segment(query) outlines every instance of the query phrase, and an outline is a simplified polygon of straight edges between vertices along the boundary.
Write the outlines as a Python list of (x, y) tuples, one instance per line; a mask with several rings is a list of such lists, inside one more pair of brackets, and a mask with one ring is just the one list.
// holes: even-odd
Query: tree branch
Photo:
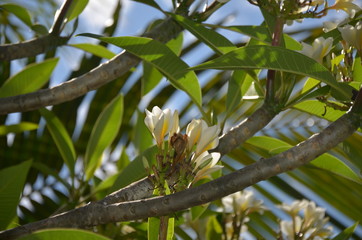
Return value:
[[(46, 106), (59, 104), (76, 98), (85, 94), (90, 91), (97, 89), (109, 82), (121, 76), (141, 61), (140, 59), (126, 52), (123, 52), (107, 62), (97, 67), (91, 71), (79, 77), (73, 79), (49, 89), (43, 89), (36, 92), (5, 98), (0, 98), (0, 115), (2, 115), (14, 112), (22, 112), (34, 110)], [(182, 30), (181, 26), (171, 19), (168, 19), (142, 36), (153, 38), (162, 42), (166, 42), (177, 36)]]
[(41, 37), (15, 44), (6, 44), (0, 46), (0, 61), (11, 61), (11, 60), (35, 56), (39, 54), (44, 53), (57, 47), (66, 44), (70, 37), (62, 37), (49, 34), (45, 36)]
[(0, 239), (13, 239), (40, 229), (59, 227), (79, 228), (89, 226), (93, 226), (106, 223), (142, 219), (152, 216), (162, 216), (215, 200), (221, 198), (259, 182), (281, 173), (292, 170), (309, 162), (332, 148), (354, 133), (358, 129), (361, 118), (359, 113), (349, 112), (331, 124), (325, 129), (321, 133), (315, 134), (307, 140), (284, 152), (268, 159), (262, 159), (255, 163), (244, 168), (197, 187), (193, 188), (167, 196), (107, 205), (96, 203), (91, 203), (83, 207), (39, 221), (1, 232)]

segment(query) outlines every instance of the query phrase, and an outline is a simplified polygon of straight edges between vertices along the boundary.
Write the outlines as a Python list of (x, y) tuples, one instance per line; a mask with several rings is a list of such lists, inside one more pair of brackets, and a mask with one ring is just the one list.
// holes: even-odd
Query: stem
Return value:
[(71, 4), (72, 4), (73, 0), (66, 0), (61, 7), (59, 11), (60, 11), (59, 16), (58, 14), (57, 18), (54, 23), (50, 31), (50, 34), (58, 35), (60, 33), (63, 22), (64, 24), (65, 17), (68, 11)]
[[(275, 70), (268, 70), (267, 76), (266, 87), (266, 102), (273, 103), (275, 102), (275, 76), (276, 74)], [(281, 38), (283, 33), (284, 19), (277, 17), (272, 38), (272, 46), (279, 46), (281, 43)]]
[(159, 236), (158, 240), (165, 240), (167, 239), (168, 225), (169, 216), (161, 216), (160, 219)]

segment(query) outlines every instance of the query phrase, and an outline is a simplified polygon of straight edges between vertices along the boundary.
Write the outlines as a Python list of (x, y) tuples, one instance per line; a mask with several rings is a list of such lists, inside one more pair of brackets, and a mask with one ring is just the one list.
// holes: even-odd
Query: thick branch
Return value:
[(257, 110), (249, 117), (232, 128), (220, 138), (220, 141), (218, 147), (211, 151), (218, 152), (222, 155), (224, 155), (228, 153), (234, 149), (239, 146), (248, 139), (253, 136), (260, 130), (264, 128), (275, 116), (277, 113), (274, 112), (272, 107), (266, 104), (265, 103), (262, 107)]
[[(5, 98), (0, 99), (0, 114), (7, 114), (13, 112), (22, 112), (34, 110), (46, 106), (59, 104), (76, 98), (83, 95), (92, 90), (94, 90), (121, 76), (134, 66), (139, 63), (140, 59), (126, 52), (123, 52), (107, 62), (97, 67), (91, 71), (81, 76), (68, 81), (52, 88), (40, 90), (32, 93)], [(164, 22), (147, 33), (144, 36), (153, 38), (162, 42), (166, 42), (177, 36), (183, 29), (175, 22), (171, 19), (169, 19)]]
[(6, 44), (0, 46), (0, 61), (8, 61), (21, 58), (32, 57), (42, 53), (44, 53), (57, 47), (66, 44), (70, 37), (61, 37), (49, 34), (49, 35), (23, 42), (14, 44)]
[(40, 229), (58, 227), (64, 227), (77, 228), (115, 222), (142, 219), (152, 216), (164, 216), (182, 210), (218, 199), (276, 175), (296, 168), (305, 164), (334, 147), (355, 132), (359, 125), (361, 115), (350, 112), (333, 123), (320, 133), (312, 136), (307, 140), (288, 150), (269, 159), (262, 159), (257, 162), (242, 169), (197, 187), (193, 188), (167, 196), (108, 205), (99, 204), (99, 203), (92, 204), (37, 222), (32, 223), (9, 230), (0, 233), (0, 239), (13, 239)]

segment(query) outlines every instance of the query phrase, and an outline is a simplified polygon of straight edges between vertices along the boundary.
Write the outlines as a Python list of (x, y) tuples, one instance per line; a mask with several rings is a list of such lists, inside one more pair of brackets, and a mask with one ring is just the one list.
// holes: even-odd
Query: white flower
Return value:
[(351, 18), (353, 18), (356, 12), (360, 11), (361, 9), (360, 7), (353, 3), (351, 3), (355, 0), (336, 0), (334, 4), (327, 9), (334, 9), (338, 11), (341, 10), (345, 11)]
[[(294, 201), (291, 205), (283, 204), (280, 207), (291, 215), (294, 221), (281, 221), (280, 226), (282, 234), (288, 239), (294, 239), (295, 234), (301, 234), (303, 237), (303, 239), (314, 239), (312, 240), (326, 239), (332, 235), (332, 226), (326, 226), (329, 220), (325, 215), (325, 209), (316, 206), (315, 202), (304, 200), (300, 201)], [(297, 215), (302, 210), (304, 219)]]
[(280, 222), (280, 225), (281, 231), (284, 237), (289, 240), (294, 240), (295, 234), (295, 233), (299, 233), (301, 231), (302, 223), (302, 219), (298, 216), (297, 215), (294, 219), (294, 225), (292, 221), (286, 221), (284, 220)]
[(222, 198), (222, 202), (224, 206), (225, 210), (225, 212), (232, 213), (234, 212), (238, 214), (245, 213), (245, 212), (249, 213), (257, 211), (258, 212), (262, 214), (264, 210), (268, 209), (263, 205), (263, 201), (261, 200), (256, 199), (252, 191), (245, 190), (243, 191), (234, 193), (226, 197)]
[(308, 201), (304, 199), (302, 200), (297, 200), (293, 201), (291, 205), (289, 205), (285, 203), (283, 203), (280, 205), (278, 207), (288, 213), (292, 216), (296, 216), (299, 212), (300, 211), (305, 208), (308, 204)]
[(161, 110), (159, 107), (155, 106), (154, 108), (153, 106), (152, 112), (151, 112), (146, 109), (146, 114), (145, 123), (148, 128), (152, 134), (156, 141), (158, 146), (162, 146), (162, 143), (166, 134), (172, 131), (174, 132), (178, 131), (179, 127), (178, 126), (178, 114), (176, 110), (173, 115), (170, 109)]
[(192, 120), (190, 124), (188, 124), (186, 131), (186, 133), (188, 137), (188, 151), (191, 151), (194, 145), (197, 144), (195, 153), (196, 157), (202, 153), (209, 150), (214, 148), (218, 145), (219, 141), (218, 133), (219, 134), (220, 133), (220, 129), (217, 125), (209, 127), (207, 125), (205, 121), (203, 120)]
[(203, 177), (212, 173), (224, 167), (220, 165), (216, 165), (220, 158), (220, 153), (216, 153), (216, 152), (210, 154), (206, 151), (205, 151), (197, 157), (195, 157), (196, 155), (194, 154), (191, 160), (192, 163), (195, 164), (193, 171), (195, 175), (193, 182), (196, 182)]
[(325, 39), (322, 37), (318, 37), (320, 38), (315, 39), (312, 45), (307, 44), (302, 42), (303, 48), (301, 52), (301, 53), (309, 57), (314, 59), (320, 63), (322, 63), (323, 57), (327, 55), (330, 51), (332, 47), (333, 42), (333, 38), (331, 37)]
[(361, 52), (362, 48), (362, 23), (360, 20), (355, 26), (347, 25), (338, 28), (338, 29), (341, 33), (343, 39), (350, 45), (356, 48), (358, 52)]

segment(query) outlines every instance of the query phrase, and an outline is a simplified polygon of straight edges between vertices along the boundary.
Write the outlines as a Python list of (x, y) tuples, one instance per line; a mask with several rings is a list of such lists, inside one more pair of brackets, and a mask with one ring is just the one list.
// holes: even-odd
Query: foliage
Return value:
[[(89, 231), (65, 229), (61, 226), (51, 230), (43, 230), (27, 235), (24, 239), (53, 239), (65, 236), (81, 239), (152, 239), (166, 229), (165, 239), (236, 239), (241, 237), (263, 239), (314, 239), (318, 236), (339, 239), (358, 239), (362, 237), (362, 228), (359, 224), (362, 214), (362, 176), (360, 120), (354, 120), (362, 113), (361, 72), (361, 30), (360, 8), (351, 1), (339, 0), (329, 4), (325, 1), (288, 1), (252, 0), (240, 2), (217, 0), (203, 6), (204, 1), (173, 1), (172, 11), (161, 2), (133, 0), (165, 15), (165, 20), (152, 21), (142, 36), (118, 36), (117, 29), (122, 21), (123, 6), (120, 0), (112, 10), (112, 24), (95, 33), (84, 33), (80, 24), (82, 13), (90, 5), (88, 1), (67, 1), (61, 6), (49, 5), (52, 11), (59, 8), (51, 28), (49, 19), (40, 24), (35, 21), (37, 12), (24, 1), (20, 3), (0, 3), (1, 44), (0, 49), (0, 211), (0, 230), (11, 229), (77, 208), (81, 209), (88, 202), (107, 201), (114, 191), (149, 181), (156, 188), (143, 190), (139, 198), (152, 198), (151, 194), (163, 196), (162, 203), (167, 203), (167, 195), (199, 186), (241, 169), (270, 159), (270, 164), (288, 150), (295, 149), (287, 166), (270, 165), (272, 169), (258, 169), (251, 181), (250, 189), (227, 196), (229, 186), (223, 186), (217, 198), (197, 206), (186, 206), (172, 215), (159, 217), (158, 209), (150, 207), (148, 214), (118, 222), (100, 220), (95, 223), (80, 219), (72, 228), (91, 226), (96, 234)], [(264, 19), (260, 25), (227, 25), (227, 15), (221, 21), (207, 20), (211, 15), (222, 14), (222, 8), (229, 4), (242, 8), (248, 4), (259, 9)], [(287, 32), (282, 30), (285, 25), (307, 18), (320, 19), (333, 14), (335, 10), (345, 11), (349, 17), (334, 30), (317, 26)], [(66, 66), (69, 80), (54, 87), (52, 81), (61, 62), (66, 58), (63, 48), (83, 51), (78, 70)], [(309, 163), (303, 162), (306, 154), (297, 150), (316, 133), (326, 134), (337, 143), (333, 145), (323, 140), (311, 146), (310, 151), (324, 147), (328, 150), (314, 155)], [(351, 119), (355, 131), (343, 140), (329, 132), (327, 126), (343, 116)], [(111, 203), (128, 204), (134, 199), (132, 194)], [(186, 58), (191, 55), (204, 57), (196, 63), (189, 64)], [(283, 169), (262, 182), (264, 174), (275, 169)], [(230, 151), (224, 151), (221, 146), (234, 144), (241, 142)], [(237, 34), (242, 41), (232, 41), (229, 32)], [(199, 151), (202, 141), (213, 146)], [(157, 106), (177, 109), (172, 116), (170, 109), (161, 110)], [(199, 50), (206, 47), (210, 49), (210, 56)], [(115, 46), (127, 50), (117, 55)], [(253, 124), (255, 131), (248, 128), (242, 124)], [(37, 49), (43, 54), (34, 53), (26, 48)], [(198, 131), (202, 138), (195, 140)], [(98, 219), (104, 219), (101, 211)]]

